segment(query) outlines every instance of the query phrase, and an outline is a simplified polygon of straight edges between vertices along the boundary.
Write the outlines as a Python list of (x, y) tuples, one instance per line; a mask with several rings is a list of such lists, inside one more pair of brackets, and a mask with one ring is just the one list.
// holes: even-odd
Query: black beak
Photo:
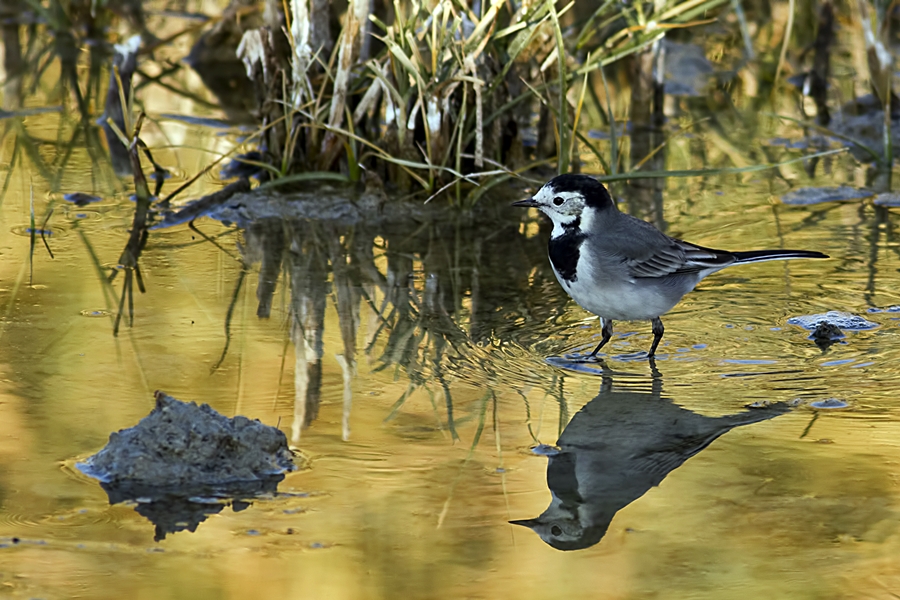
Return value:
[(534, 199), (530, 198), (522, 200), (512, 203), (511, 207), (512, 206), (519, 207), (538, 207), (539, 205)]
[(513, 520), (509, 521), (510, 525), (511, 524), (527, 527), (532, 529), (536, 526), (540, 524), (539, 520), (535, 518), (531, 519)]

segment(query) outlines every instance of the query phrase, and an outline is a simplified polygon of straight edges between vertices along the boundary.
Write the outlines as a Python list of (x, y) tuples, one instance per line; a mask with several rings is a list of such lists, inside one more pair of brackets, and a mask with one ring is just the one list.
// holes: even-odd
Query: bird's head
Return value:
[(588, 175), (567, 174), (555, 177), (545, 184), (532, 198), (515, 202), (512, 206), (536, 207), (553, 221), (555, 227), (567, 228), (574, 226), (588, 215), (592, 216), (597, 213), (611, 208), (615, 210), (615, 205), (603, 184)]
[(594, 545), (600, 541), (606, 532), (610, 522), (607, 520), (597, 526), (584, 527), (576, 515), (550, 515), (549, 510), (537, 518), (508, 521), (512, 524), (527, 527), (531, 529), (540, 536), (543, 541), (556, 549), (565, 551), (583, 549)]

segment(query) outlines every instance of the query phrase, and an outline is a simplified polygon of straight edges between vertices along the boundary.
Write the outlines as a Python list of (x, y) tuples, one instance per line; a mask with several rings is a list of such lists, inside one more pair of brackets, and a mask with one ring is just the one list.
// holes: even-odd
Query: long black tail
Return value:
[(820, 252), (800, 250), (766, 250), (746, 251), (732, 252), (736, 259), (736, 263), (747, 263), (777, 260), (799, 259), (803, 258), (822, 259), (830, 258), (829, 256)]

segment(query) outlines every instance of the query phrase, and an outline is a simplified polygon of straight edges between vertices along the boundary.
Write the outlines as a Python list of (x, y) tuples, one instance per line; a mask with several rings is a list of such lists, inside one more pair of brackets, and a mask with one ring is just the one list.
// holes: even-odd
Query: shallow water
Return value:
[[(195, 223), (221, 250), (184, 225), (154, 231), (140, 262), (148, 292), (135, 295), (134, 325), (111, 335), (122, 276), (108, 290), (102, 282), (120, 255), (132, 219), (131, 186), (77, 143), (57, 185), (20, 165), (14, 169), (0, 209), (0, 593), (9, 597), (255, 597), (366, 598), (399, 597), (810, 598), (889, 597), (900, 592), (900, 495), (898, 491), (900, 356), (900, 264), (889, 211), (854, 202), (788, 207), (773, 200), (790, 189), (786, 181), (815, 185), (857, 184), (861, 175), (847, 156), (813, 180), (787, 168), (779, 174), (669, 181), (664, 197), (668, 232), (705, 246), (740, 249), (778, 247), (819, 249), (832, 260), (775, 262), (730, 269), (709, 278), (665, 318), (666, 333), (654, 371), (637, 353), (650, 347), (649, 323), (619, 323), (605, 365), (575, 365), (560, 356), (591, 349), (600, 334), (597, 320), (567, 299), (552, 277), (536, 215), (521, 225), (514, 208), (501, 226), (462, 221), (386, 229), (290, 223), (246, 231), (206, 218)], [(154, 541), (154, 527), (129, 504), (111, 505), (98, 483), (77, 472), (75, 462), (102, 448), (111, 432), (133, 425), (152, 408), (155, 389), (281, 427), (306, 459), (303, 470), (286, 475), (276, 495), (224, 508), (195, 528)], [(164, 189), (171, 191), (239, 137), (179, 121), (163, 121), (144, 136), (173, 176)], [(322, 339), (321, 380), (317, 406), (292, 340), (292, 310), (324, 304), (323, 328), (304, 331)], [(788, 319), (834, 310), (855, 314), (876, 323), (822, 350)], [(558, 502), (548, 514), (579, 550), (559, 551), (526, 528), (507, 522), (536, 518), (549, 507), (553, 491)], [(74, 115), (49, 113), (12, 121), (32, 136), (50, 137), (73, 126)], [(152, 112), (221, 116), (155, 88)], [(38, 224), (52, 205), (50, 258), (39, 242), (29, 262), (31, 189)], [(64, 192), (101, 194), (102, 201), (77, 208), (61, 200)], [(190, 189), (191, 198), (216, 190), (221, 184), (211, 175)], [(8, 124), (0, 154), (8, 164), (18, 131)], [(256, 317), (260, 299), (275, 281), (269, 318)], [(671, 169), (691, 146), (673, 144)], [(225, 319), (235, 297), (227, 353)], [(241, 257), (252, 263), (240, 289)], [(355, 351), (356, 375), (341, 368)], [(49, 94), (30, 103), (52, 105)]]

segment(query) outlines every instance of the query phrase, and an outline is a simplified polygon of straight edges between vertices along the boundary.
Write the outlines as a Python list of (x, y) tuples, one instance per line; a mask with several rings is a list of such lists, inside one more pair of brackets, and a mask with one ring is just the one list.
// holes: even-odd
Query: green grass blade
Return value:
[(609, 175), (616, 175), (618, 166), (618, 142), (614, 115), (611, 107), (610, 92), (602, 65), (599, 69), (603, 84), (606, 97), (608, 121), (610, 126), (611, 154)]
[(568, 91), (568, 82), (566, 62), (566, 52), (562, 33), (554, 0), (547, 0), (550, 7), (549, 12), (555, 36), (557, 59), (559, 95), (559, 101), (557, 125), (558, 129), (558, 174), (568, 173), (570, 164), (570, 140), (571, 132), (569, 128), (567, 91)]
[(271, 180), (260, 185), (255, 189), (260, 190), (272, 189), (281, 186), (303, 181), (322, 181), (327, 180), (348, 183), (352, 180), (341, 173), (331, 172), (303, 172), (284, 176), (277, 179)]

